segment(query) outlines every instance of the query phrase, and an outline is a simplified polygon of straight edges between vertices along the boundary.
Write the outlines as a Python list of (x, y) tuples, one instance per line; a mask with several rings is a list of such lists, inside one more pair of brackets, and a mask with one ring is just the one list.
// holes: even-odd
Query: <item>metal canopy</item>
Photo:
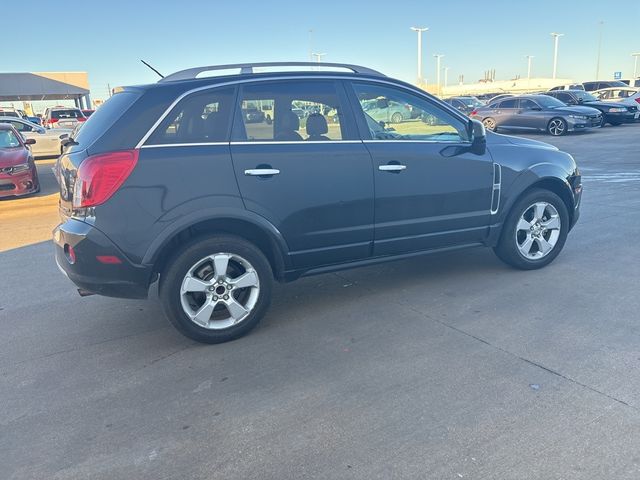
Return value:
[(60, 100), (79, 99), (89, 94), (89, 90), (78, 86), (52, 79), (32, 73), (0, 73), (0, 101), (28, 101), (51, 100)]

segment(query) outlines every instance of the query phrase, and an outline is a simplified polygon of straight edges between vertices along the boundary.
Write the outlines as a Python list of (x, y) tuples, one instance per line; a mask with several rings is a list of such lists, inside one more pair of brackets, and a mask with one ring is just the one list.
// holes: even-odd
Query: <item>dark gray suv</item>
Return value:
[[(572, 156), (540, 142), (485, 132), (484, 127), (418, 88), (357, 65), (322, 64), (294, 63), (202, 67), (179, 72), (151, 85), (123, 88), (97, 110), (69, 143), (56, 168), (60, 189), (61, 224), (54, 231), (56, 259), (62, 271), (79, 287), (80, 293), (132, 298), (146, 297), (150, 285), (159, 279), (159, 295), (168, 318), (183, 334), (202, 342), (216, 343), (236, 338), (252, 329), (268, 309), (273, 281), (287, 282), (299, 277), (423, 254), (481, 245), (493, 247), (500, 259), (520, 269), (534, 269), (549, 264), (559, 253), (579, 215), (582, 180)], [(363, 108), (374, 100), (398, 103), (420, 114), (389, 123), (374, 120)], [(197, 79), (203, 72), (237, 68), (239, 74)], [(246, 117), (248, 111), (269, 112), (269, 120)], [(303, 106), (313, 113), (301, 118), (292, 110)], [(289, 70), (256, 73), (255, 66), (275, 70)]]

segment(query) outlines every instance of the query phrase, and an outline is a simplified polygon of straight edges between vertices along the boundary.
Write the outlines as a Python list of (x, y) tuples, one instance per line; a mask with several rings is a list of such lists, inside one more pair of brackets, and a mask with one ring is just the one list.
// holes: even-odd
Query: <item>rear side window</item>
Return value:
[(517, 103), (517, 99), (507, 99), (509, 100), (504, 100), (500, 103), (499, 108), (504, 108), (502, 109), (509, 108), (516, 108)]
[(190, 95), (176, 105), (154, 132), (146, 143), (155, 145), (220, 142), (227, 141), (235, 94), (235, 88), (226, 88), (224, 89), (215, 89)]
[(344, 115), (345, 103), (340, 98), (333, 81), (312, 81), (306, 82), (296, 81), (294, 82), (272, 82), (245, 86), (241, 90), (234, 128), (233, 140), (248, 141), (319, 141), (342, 140), (348, 137), (346, 119)]
[(96, 110), (94, 114), (85, 122), (82, 127), (73, 138), (80, 146), (80, 148), (85, 148), (89, 146), (111, 127), (134, 102), (139, 98), (140, 94), (136, 92), (126, 91), (115, 94)]
[(69, 109), (67, 110), (53, 110), (51, 113), (51, 118), (58, 119), (81, 118), (85, 117), (80, 110)]

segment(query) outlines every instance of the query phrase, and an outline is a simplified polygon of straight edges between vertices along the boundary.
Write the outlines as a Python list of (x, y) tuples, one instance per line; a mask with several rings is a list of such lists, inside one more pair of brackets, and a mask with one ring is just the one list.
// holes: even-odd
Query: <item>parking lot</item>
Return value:
[(50, 242), (41, 237), (55, 217), (55, 186), (49, 163), (40, 163), (43, 192), (36, 198), (0, 202), (2, 230), (0, 269), (0, 477), (4, 479), (282, 479), (286, 478), (385, 479), (427, 478), (432, 479), (636, 479), (640, 477), (640, 314), (638, 241), (640, 233), (640, 123), (556, 138), (538, 133), (527, 137), (549, 142), (574, 155), (583, 173), (584, 194), (581, 218), (556, 261), (543, 270), (524, 272), (505, 267), (489, 249), (474, 249), (307, 278), (276, 287), (270, 313), (252, 334), (230, 343), (205, 347), (185, 339), (167, 323), (153, 294), (150, 301), (119, 300), (96, 296), (81, 298), (55, 265)]

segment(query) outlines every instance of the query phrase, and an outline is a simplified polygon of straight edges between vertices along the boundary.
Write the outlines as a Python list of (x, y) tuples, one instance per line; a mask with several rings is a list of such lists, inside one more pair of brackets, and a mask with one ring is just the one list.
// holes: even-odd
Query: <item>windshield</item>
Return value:
[(544, 108), (552, 108), (565, 107), (566, 105), (558, 99), (548, 96), (540, 96), (535, 98), (539, 105)]
[(81, 118), (85, 117), (80, 110), (72, 109), (67, 110), (53, 110), (51, 113), (51, 118), (58, 119)]
[(575, 96), (580, 100), (584, 102), (586, 102), (599, 101), (596, 97), (589, 93), (585, 91), (581, 91), (577, 92), (574, 92)]
[(2, 129), (0, 132), (0, 148), (11, 148), (20, 146), (20, 142), (12, 130)]

